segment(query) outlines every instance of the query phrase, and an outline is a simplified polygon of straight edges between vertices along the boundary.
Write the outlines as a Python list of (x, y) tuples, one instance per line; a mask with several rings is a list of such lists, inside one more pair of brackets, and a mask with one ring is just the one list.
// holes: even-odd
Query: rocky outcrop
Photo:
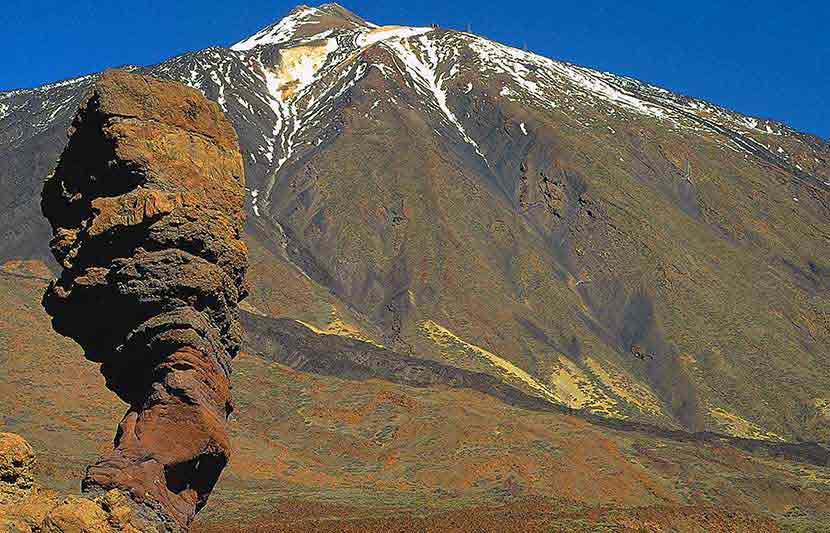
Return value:
[(94, 498), (61, 495), (38, 486), (34, 481), (35, 454), (30, 445), (20, 436), (8, 433), (0, 433), (0, 533), (136, 533), (155, 529), (154, 525), (134, 512), (130, 499), (120, 490), (111, 490)]
[(69, 131), (69, 141), (52, 176), (45, 182), (41, 206), (53, 229), (52, 252), (64, 270), (45, 292), (44, 305), (57, 331), (76, 340), (85, 350), (87, 359), (100, 363), (109, 388), (130, 406), (116, 433), (114, 452), (89, 468), (82, 485), (86, 492), (101, 493), (122, 488), (146, 513), (154, 513), (171, 530), (186, 528), (205, 503), (229, 457), (230, 447), (226, 424), (232, 410), (229, 379), (232, 359), (239, 350), (241, 335), (236, 304), (248, 294), (244, 279), (248, 254), (241, 237), (243, 222), (244, 172), (236, 135), (217, 105), (189, 87), (119, 71), (106, 72), (85, 97)]
[(17, 435), (6, 433), (0, 433), (0, 507), (31, 494), (34, 480), (32, 471), (35, 460), (33, 450), (25, 440)]

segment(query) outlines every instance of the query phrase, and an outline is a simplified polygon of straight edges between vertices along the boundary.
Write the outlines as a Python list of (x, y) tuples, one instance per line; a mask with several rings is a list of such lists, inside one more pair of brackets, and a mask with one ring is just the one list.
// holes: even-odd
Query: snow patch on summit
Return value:
[(298, 127), (297, 120), (299, 113), (296, 102), (318, 78), (318, 73), (326, 64), (330, 55), (338, 49), (337, 39), (331, 38), (321, 44), (301, 46), (281, 50), (277, 69), (272, 69), (262, 65), (260, 71), (267, 89), (268, 103), (275, 115), (276, 119), (272, 135), (277, 142), (270, 142), (265, 157), (272, 163), (278, 144), (282, 149), (282, 156), (278, 162), (275, 171), (280, 169), (293, 152), (293, 137)]
[(421, 27), (385, 26), (383, 26), (362, 34), (357, 37), (356, 44), (361, 48), (366, 48), (378, 42), (384, 41), (388, 39), (403, 39), (424, 34), (433, 30), (431, 28)]
[[(489, 166), (489, 162), (476, 141), (470, 137), (447, 103), (447, 93), (444, 86), (445, 74), (439, 74), (439, 56), (438, 49), (425, 33), (417, 39), (401, 39), (384, 41), (384, 44), (400, 58), (413, 81), (420, 86), (421, 90), (430, 94), (451, 125), (455, 127), (463, 139), (474, 148)], [(413, 41), (418, 43), (417, 49)]]
[(661, 118), (666, 116), (664, 111), (657, 106), (629, 94), (614, 85), (598, 73), (589, 69), (553, 60), (478, 37), (469, 40), (469, 47), (481, 57), (481, 70), (509, 76), (532, 97), (548, 104), (556, 99), (550, 89), (564, 86), (566, 95), (569, 89), (616, 105), (644, 115)]
[(292, 48), (280, 50), (280, 67), (277, 77), (280, 84), (279, 90), (283, 92), (283, 97), (288, 97), (295, 93), (300, 93), (306, 87), (315, 81), (317, 72), (324, 66), (330, 54), (338, 49), (337, 39), (328, 39), (323, 44), (299, 46)]
[(297, 10), (285, 17), (277, 23), (237, 43), (231, 47), (231, 50), (238, 51), (247, 51), (259, 46), (269, 44), (282, 44), (291, 40), (294, 36), (299, 27), (310, 22), (309, 18), (320, 15), (319, 9), (308, 7), (304, 7)]

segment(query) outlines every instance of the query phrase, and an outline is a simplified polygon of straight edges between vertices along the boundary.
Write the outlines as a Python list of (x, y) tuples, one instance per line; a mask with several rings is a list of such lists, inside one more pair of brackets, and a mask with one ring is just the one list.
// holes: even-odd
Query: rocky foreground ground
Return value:
[(62, 494), (35, 483), (34, 472), (37, 457), (27, 441), (18, 435), (9, 433), (0, 433), (0, 532), (5, 533), (136, 533), (155, 530), (153, 525), (134, 514), (128, 496), (115, 489), (94, 498)]
[[(524, 502), (498, 506), (469, 508), (461, 511), (388, 512), (380, 516), (367, 516), (365, 511), (344, 506), (302, 504), (284, 502), (275, 508), (272, 518), (255, 517), (239, 523), (206, 523), (193, 528), (198, 533), (263, 532), (342, 532), (353, 533), (371, 531), (397, 532), (418, 531), (426, 532), (499, 531), (507, 532), (578, 531), (738, 531), (753, 532), (780, 531), (774, 521), (750, 513), (698, 506), (628, 509), (599, 508), (595, 509), (574, 509), (565, 502), (529, 500)], [(117, 489), (94, 498), (62, 494), (36, 484), (34, 473), (36, 458), (32, 448), (21, 436), (0, 432), (0, 533), (132, 533), (156, 531), (158, 527), (135, 514), (130, 497)]]

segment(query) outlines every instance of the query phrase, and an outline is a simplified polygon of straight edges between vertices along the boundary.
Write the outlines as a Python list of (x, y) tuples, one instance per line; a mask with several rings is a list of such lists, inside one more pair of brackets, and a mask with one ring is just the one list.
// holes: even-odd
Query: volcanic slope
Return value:
[[(830, 349), (830, 145), (771, 120), (749, 117), (634, 80), (534, 55), (468, 33), (438, 28), (378, 27), (331, 3), (316, 8), (301, 6), (281, 20), (228, 49), (216, 47), (184, 55), (138, 71), (187, 83), (219, 103), (237, 129), (249, 180), (246, 202), (253, 288), (248, 308), (255, 313), (299, 320), (321, 333), (362, 339), (404, 354), (491, 376), (539, 399), (607, 418), (643, 422), (668, 429), (712, 432), (770, 441), (830, 440), (830, 376), (825, 362)], [(95, 74), (28, 90), (0, 93), (0, 260), (7, 270), (47, 260), (48, 229), (39, 212), (38, 191), (64, 143), (64, 131)]]

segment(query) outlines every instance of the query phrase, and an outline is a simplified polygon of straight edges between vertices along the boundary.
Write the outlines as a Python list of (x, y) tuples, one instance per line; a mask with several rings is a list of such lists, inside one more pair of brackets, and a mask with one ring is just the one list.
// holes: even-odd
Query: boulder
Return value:
[(118, 490), (111, 490), (93, 499), (72, 495), (61, 495), (38, 486), (34, 481), (33, 472), (36, 457), (32, 448), (20, 435), (0, 432), (0, 533), (136, 533), (157, 530), (156, 521), (147, 518), (129, 496)]
[(34, 482), (33, 470), (35, 463), (35, 457), (34, 452), (30, 445), (20, 436), (8, 433), (0, 433), (0, 507), (9, 503), (21, 500), (32, 493)]

